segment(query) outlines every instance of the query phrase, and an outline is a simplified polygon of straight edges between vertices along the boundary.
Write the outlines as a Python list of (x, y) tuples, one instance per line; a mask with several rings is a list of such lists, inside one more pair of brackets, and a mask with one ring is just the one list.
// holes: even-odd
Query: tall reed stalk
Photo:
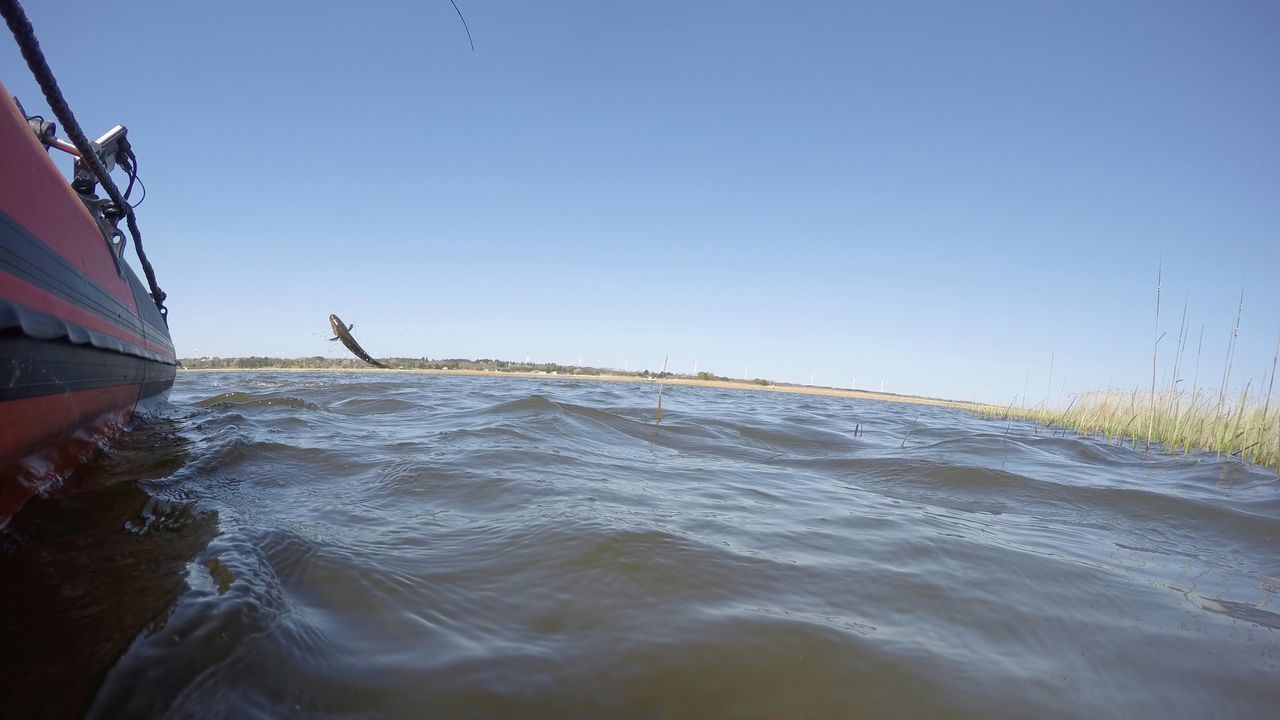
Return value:
[(1162, 336), (1159, 330), (1160, 308), (1162, 277), (1162, 268), (1158, 263), (1156, 294), (1156, 305), (1152, 363), (1152, 374), (1150, 396), (1151, 410), (1146, 443), (1146, 450), (1150, 449), (1153, 435), (1156, 416), (1156, 405), (1155, 400), (1157, 365), (1158, 345)]

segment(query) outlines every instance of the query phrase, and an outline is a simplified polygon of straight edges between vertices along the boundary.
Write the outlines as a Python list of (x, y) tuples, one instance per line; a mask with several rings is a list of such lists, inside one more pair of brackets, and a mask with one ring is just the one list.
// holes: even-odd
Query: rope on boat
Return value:
[(61, 92), (54, 75), (41, 50), (32, 25), (18, 0), (0, 0), (0, 11), (16, 40), (23, 56), (39, 85), (51, 110), (63, 127), (68, 137), (80, 153), (82, 161), (86, 163), (113, 203), (115, 213), (123, 212), (139, 259), (149, 284), (152, 299), (167, 325), (167, 309), (164, 304), (166, 295), (158, 285), (154, 270), (145, 253), (133, 208), (121, 193), (89, 140), (84, 134)]

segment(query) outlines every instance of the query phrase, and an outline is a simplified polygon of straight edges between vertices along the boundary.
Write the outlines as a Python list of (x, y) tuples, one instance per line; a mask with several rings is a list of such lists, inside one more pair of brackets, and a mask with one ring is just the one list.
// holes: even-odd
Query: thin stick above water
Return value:
[(669, 356), (664, 357), (664, 362), (659, 377), (659, 390), (657, 408), (656, 423), (660, 423), (662, 415), (662, 398), (664, 386), (664, 377), (666, 373)]

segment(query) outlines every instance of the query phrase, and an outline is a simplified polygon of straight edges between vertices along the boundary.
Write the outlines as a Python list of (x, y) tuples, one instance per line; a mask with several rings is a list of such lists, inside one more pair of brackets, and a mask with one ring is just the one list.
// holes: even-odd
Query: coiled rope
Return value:
[(80, 153), (81, 161), (85, 162), (112, 202), (114, 212), (123, 212), (134, 243), (135, 250), (149, 284), (152, 299), (167, 325), (167, 309), (164, 304), (166, 295), (158, 285), (154, 270), (145, 253), (134, 211), (113, 181), (91, 143), (84, 134), (61, 92), (54, 75), (44, 57), (32, 26), (18, 0), (0, 0), (0, 11), (17, 42), (23, 56), (41, 89), (48, 105), (72, 143)]

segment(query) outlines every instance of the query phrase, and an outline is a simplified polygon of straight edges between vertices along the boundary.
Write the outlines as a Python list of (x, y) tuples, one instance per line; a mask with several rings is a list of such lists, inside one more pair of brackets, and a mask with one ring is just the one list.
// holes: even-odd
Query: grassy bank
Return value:
[(1190, 395), (1176, 392), (1152, 393), (1136, 390), (1130, 392), (1110, 391), (1089, 393), (1079, 396), (1064, 410), (983, 405), (976, 410), (980, 415), (998, 419), (1021, 419), (1104, 438), (1111, 442), (1128, 442), (1131, 446), (1157, 449), (1167, 453), (1214, 452), (1280, 471), (1280, 408), (1266, 398), (1251, 397), (1247, 387), (1238, 398), (1227, 398), (1221, 394), (1198, 392)]

